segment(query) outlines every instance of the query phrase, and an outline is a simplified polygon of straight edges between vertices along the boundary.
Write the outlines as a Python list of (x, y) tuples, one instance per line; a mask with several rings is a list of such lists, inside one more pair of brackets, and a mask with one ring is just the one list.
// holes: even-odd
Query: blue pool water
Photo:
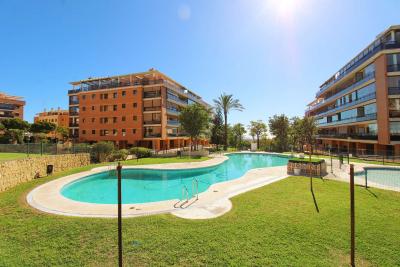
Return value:
[(367, 171), (367, 178), (368, 182), (372, 182), (380, 185), (384, 187), (393, 188), (400, 188), (400, 168), (390, 167), (366, 167), (365, 166), (364, 171), (356, 173), (354, 174), (359, 178), (365, 180), (365, 174)]
[[(221, 164), (213, 167), (178, 170), (132, 169), (122, 169), (122, 201), (124, 204), (137, 203), (143, 203), (182, 198), (182, 190), (185, 186), (191, 198), (196, 192), (195, 179), (198, 181), (198, 192), (200, 193), (205, 191), (213, 184), (238, 178), (242, 176), (250, 169), (277, 166), (282, 166), (287, 164), (288, 158), (283, 156), (263, 154), (256, 154), (245, 153), (241, 154), (232, 154), (228, 155), (229, 159)], [(62, 195), (70, 199), (83, 202), (95, 203), (112, 204), (117, 203), (117, 180), (114, 171), (107, 171), (101, 173), (88, 176), (75, 181), (63, 187), (61, 191)]]

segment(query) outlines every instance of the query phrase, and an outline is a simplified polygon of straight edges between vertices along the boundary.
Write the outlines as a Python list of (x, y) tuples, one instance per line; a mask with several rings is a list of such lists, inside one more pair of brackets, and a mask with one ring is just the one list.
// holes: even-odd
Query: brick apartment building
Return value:
[(11, 96), (4, 93), (0, 92), (0, 121), (1, 119), (14, 118), (18, 118), (23, 119), (25, 102), (22, 98), (22, 97), (15, 96)]
[(152, 148), (156, 150), (182, 147), (189, 145), (189, 139), (179, 128), (178, 114), (181, 108), (192, 103), (198, 103), (208, 107), (201, 97), (173, 80), (164, 74), (151, 68), (149, 71), (109, 77), (97, 78), (92, 78), (71, 83), (73, 88), (68, 91), (69, 99), (69, 118), (70, 137), (80, 142), (112, 141), (121, 147), (134, 146), (142, 146)]
[[(34, 116), (34, 121), (35, 123), (41, 121), (49, 122), (53, 123), (57, 126), (59, 126), (67, 128), (69, 127), (69, 111), (67, 110), (62, 110), (61, 108), (53, 109), (53, 108), (48, 111), (44, 110), (43, 112), (37, 113), (35, 117)], [(57, 136), (55, 132), (53, 132), (48, 134), (49, 137), (54, 137), (61, 138), (61, 136)]]
[(400, 155), (400, 25), (390, 27), (377, 36), (375, 40), (326, 81), (321, 86), (314, 101), (309, 104), (305, 115), (316, 117), (319, 133), (317, 142), (320, 149), (348, 152), (354, 154), (373, 154)]

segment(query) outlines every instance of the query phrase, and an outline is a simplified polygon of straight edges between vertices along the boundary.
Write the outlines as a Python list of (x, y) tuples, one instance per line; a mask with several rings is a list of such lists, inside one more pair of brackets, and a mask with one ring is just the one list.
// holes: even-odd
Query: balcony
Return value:
[(144, 136), (144, 138), (159, 138), (161, 137), (161, 133), (145, 133)]
[(80, 87), (76, 88), (77, 89), (68, 90), (68, 94), (75, 94), (84, 91), (91, 91), (103, 89), (118, 88), (122, 87), (146, 85), (163, 84), (165, 80), (161, 79), (156, 79), (158, 80), (136, 80), (131, 82), (129, 81), (124, 82), (120, 82), (113, 80), (105, 80), (101, 82), (94, 80), (86, 83), (82, 83)]
[(399, 72), (400, 70), (400, 64), (394, 64), (392, 65), (388, 65), (387, 68), (387, 72)]
[(383, 50), (388, 49), (400, 48), (400, 43), (396, 43), (395, 41), (391, 41), (386, 43), (381, 43), (366, 53), (359, 59), (353, 63), (349, 63), (338, 72), (339, 74), (334, 80), (330, 82), (323, 86), (317, 94), (316, 97), (320, 96), (320, 95), (326, 91), (348, 74), (370, 58), (379, 52)]
[(331, 122), (327, 123), (329, 122), (318, 123), (317, 121), (317, 126), (329, 126), (346, 124), (351, 123), (367, 121), (372, 120), (376, 120), (377, 115), (376, 113), (373, 113), (369, 114), (364, 115), (366, 116), (360, 117), (352, 117), (336, 121)]
[(176, 109), (170, 108), (166, 108), (167, 113), (170, 114), (175, 115), (179, 115), (179, 111)]
[(391, 141), (400, 141), (400, 133), (391, 133), (390, 138)]
[(358, 99), (349, 103), (339, 106), (335, 108), (330, 109), (327, 111), (320, 113), (319, 113), (314, 116), (324, 116), (328, 114), (354, 106), (359, 104), (376, 98), (376, 93), (370, 93), (372, 94), (365, 95), (365, 96)]
[(325, 99), (321, 102), (311, 107), (310, 107), (309, 111), (314, 110), (324, 105), (328, 102), (332, 100), (340, 97), (348, 93), (354, 89), (355, 88), (375, 78), (375, 72), (373, 72), (367, 75), (362, 79), (361, 80), (354, 83), (343, 90)]
[(180, 126), (180, 124), (178, 120), (168, 120), (167, 123), (167, 125), (176, 126)]
[(144, 107), (143, 110), (144, 112), (148, 111), (146, 112), (151, 111), (161, 111), (161, 106), (154, 106), (152, 107)]
[(174, 101), (180, 104), (186, 105), (188, 104), (188, 100), (186, 100), (188, 99), (184, 100), (176, 96), (171, 94), (167, 94), (167, 99), (170, 100)]
[(167, 136), (170, 137), (187, 137), (188, 135), (184, 133), (168, 133)]
[(158, 92), (144, 92), (143, 97), (143, 98), (147, 99), (145, 98), (156, 98), (161, 97), (161, 92), (157, 91)]
[(317, 135), (317, 138), (322, 138), (341, 139), (347, 139), (364, 140), (377, 140), (377, 138), (378, 138), (376, 134), (360, 134), (362, 133), (354, 134), (343, 134), (334, 133), (330, 134), (321, 134)]
[(144, 121), (143, 124), (148, 125), (157, 125), (161, 124), (161, 120), (150, 120), (148, 121)]
[(79, 104), (79, 100), (70, 100), (69, 103), (69, 105), (78, 105)]
[(77, 123), (69, 123), (69, 127), (79, 127), (79, 124)]
[(400, 95), (400, 87), (389, 87), (388, 90), (388, 94), (391, 95)]
[(18, 108), (18, 107), (12, 104), (0, 104), (0, 109), (3, 110), (7, 110), (12, 111), (17, 108)]
[(74, 111), (70, 111), (69, 114), (71, 116), (78, 116), (79, 114), (79, 112)]

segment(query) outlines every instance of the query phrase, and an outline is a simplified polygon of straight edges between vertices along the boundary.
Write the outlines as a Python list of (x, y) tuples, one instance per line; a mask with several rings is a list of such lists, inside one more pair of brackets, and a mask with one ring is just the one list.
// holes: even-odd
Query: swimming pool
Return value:
[[(252, 169), (286, 165), (288, 161), (288, 157), (278, 155), (245, 153), (227, 154), (229, 159), (219, 165), (211, 167), (192, 169), (166, 170), (146, 169), (122, 169), (122, 203), (127, 204), (152, 202), (182, 198), (182, 191), (188, 192), (190, 198), (197, 193), (205, 192), (212, 184), (239, 178), (244, 175), (247, 171)], [(82, 202), (106, 204), (117, 204), (117, 180), (114, 171), (107, 171), (81, 178), (64, 186), (61, 190), (61, 194), (65, 197), (74, 200)]]

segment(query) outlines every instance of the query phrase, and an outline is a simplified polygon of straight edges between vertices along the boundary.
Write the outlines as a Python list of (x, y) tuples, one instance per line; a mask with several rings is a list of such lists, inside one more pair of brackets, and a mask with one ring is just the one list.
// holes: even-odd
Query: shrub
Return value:
[(127, 159), (129, 153), (128, 150), (124, 149), (120, 149), (122, 150), (117, 150), (113, 151), (109, 157), (109, 160), (112, 161), (123, 161)]
[(152, 150), (144, 147), (134, 147), (129, 150), (130, 154), (134, 155), (138, 158), (142, 158), (149, 157), (152, 155)]
[(111, 154), (114, 149), (114, 147), (113, 143), (109, 142), (99, 142), (95, 144), (94, 143), (92, 150), (92, 151), (94, 154), (97, 161), (102, 162), (106, 160)]

